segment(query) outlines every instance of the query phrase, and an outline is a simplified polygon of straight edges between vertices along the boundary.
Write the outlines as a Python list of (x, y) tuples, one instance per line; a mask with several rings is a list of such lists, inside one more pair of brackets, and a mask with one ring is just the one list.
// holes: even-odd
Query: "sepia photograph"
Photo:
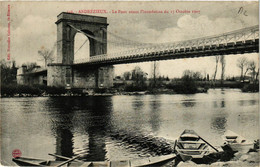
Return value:
[(0, 22), (0, 60), (1, 74), (0, 109), (1, 113), (0, 166), (32, 166), (137, 167), (145, 166), (166, 167), (226, 166), (235, 167), (256, 167), (260, 165), (259, 141), (260, 137), (259, 100), (259, 1), (79, 1), (1, 1)]

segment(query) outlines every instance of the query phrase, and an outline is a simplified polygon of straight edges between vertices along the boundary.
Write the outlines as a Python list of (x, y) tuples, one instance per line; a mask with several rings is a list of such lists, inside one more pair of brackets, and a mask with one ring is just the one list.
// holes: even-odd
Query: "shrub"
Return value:
[(125, 87), (125, 91), (128, 92), (140, 91), (144, 91), (147, 90), (147, 86), (143, 85), (138, 85), (130, 84), (132, 85), (128, 85)]
[(259, 92), (259, 85), (255, 84), (246, 84), (248, 85), (244, 85), (242, 89), (242, 92)]
[(17, 85), (16, 93), (18, 94), (22, 94), (37, 95), (41, 95), (42, 91), (37, 87), (33, 87), (25, 85)]
[(48, 94), (52, 95), (56, 94), (61, 95), (59, 94), (64, 94), (68, 91), (64, 88), (62, 87), (47, 87), (46, 92)]
[(1, 96), (14, 96), (15, 93), (16, 95), (16, 85), (1, 85)]

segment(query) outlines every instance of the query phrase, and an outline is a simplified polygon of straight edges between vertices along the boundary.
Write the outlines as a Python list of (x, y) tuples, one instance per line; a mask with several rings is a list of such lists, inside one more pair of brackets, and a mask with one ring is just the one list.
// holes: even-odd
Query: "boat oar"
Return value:
[(80, 157), (82, 155), (79, 155), (75, 157), (61, 163), (55, 166), (58, 167), (62, 166), (70, 162), (75, 160), (75, 159)]
[(173, 151), (176, 155), (176, 148), (177, 140), (175, 140), (173, 149), (174, 149)]
[[(47, 155), (49, 155), (63, 159), (70, 160), (71, 158), (59, 155), (55, 154), (48, 153), (50, 154)], [(84, 162), (79, 160), (78, 160), (74, 160), (78, 162)]]
[(199, 138), (209, 145), (211, 147), (216, 151), (219, 152), (219, 150), (218, 150), (213, 146), (201, 137), (199, 135)]

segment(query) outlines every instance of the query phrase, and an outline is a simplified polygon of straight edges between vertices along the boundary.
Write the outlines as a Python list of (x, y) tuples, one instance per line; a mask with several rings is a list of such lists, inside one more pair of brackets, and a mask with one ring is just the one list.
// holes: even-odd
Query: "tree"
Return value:
[(213, 77), (214, 83), (215, 81), (217, 72), (219, 59), (220, 59), (220, 56), (215, 56), (215, 63), (216, 61), (215, 70)]
[(22, 66), (26, 66), (26, 72), (31, 72), (38, 66), (36, 62), (26, 62), (28, 63), (23, 63)]
[(240, 81), (243, 80), (244, 82), (244, 77), (243, 73), (244, 69), (247, 65), (248, 63), (248, 59), (245, 57), (240, 57), (237, 61), (237, 67), (239, 67), (241, 71)]
[(42, 49), (38, 51), (39, 56), (43, 59), (40, 60), (44, 60), (45, 66), (46, 67), (48, 63), (50, 63), (54, 61), (53, 55), (54, 53), (54, 49), (50, 50), (43, 47), (44, 48), (40, 48)]
[(248, 64), (248, 68), (251, 72), (251, 75), (252, 81), (255, 81), (256, 71), (256, 62), (254, 61), (249, 61)]
[(137, 86), (144, 86), (144, 83), (147, 78), (147, 73), (143, 72), (141, 68), (138, 66), (137, 66), (133, 69), (132, 74), (132, 79), (135, 83)]
[(131, 72), (127, 71), (128, 72), (124, 72), (123, 77), (125, 80), (130, 80), (131, 74)]
[(6, 84), (6, 85), (9, 84), (15, 84), (16, 82), (17, 69), (15, 61), (7, 61), (3, 59), (0, 61), (1, 77), (1, 85)]
[(203, 76), (200, 72), (196, 71), (198, 72), (194, 72), (190, 70), (185, 70), (183, 73), (183, 77), (189, 76), (188, 77), (193, 79), (194, 80), (202, 80), (203, 78)]
[(259, 80), (258, 79), (259, 73), (259, 67), (256, 73), (255, 81)]
[(152, 64), (151, 68), (151, 72), (152, 78), (151, 76), (152, 80), (152, 87), (156, 87), (157, 83), (157, 81), (159, 74), (159, 62), (154, 61)]
[(220, 59), (221, 65), (221, 83), (222, 85), (224, 80), (225, 74), (225, 68), (226, 62), (225, 57), (223, 54)]
[(177, 89), (177, 93), (179, 91), (181, 93), (196, 93), (197, 91), (197, 85), (196, 85), (194, 77), (196, 75), (194, 75), (195, 73), (189, 70), (185, 70), (183, 73), (183, 75), (181, 79), (181, 83), (180, 87)]

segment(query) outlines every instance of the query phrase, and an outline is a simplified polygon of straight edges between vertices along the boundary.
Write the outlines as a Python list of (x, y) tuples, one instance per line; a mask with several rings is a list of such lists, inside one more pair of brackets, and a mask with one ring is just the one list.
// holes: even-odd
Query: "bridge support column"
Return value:
[(72, 86), (72, 67), (70, 65), (56, 64), (52, 64), (48, 66), (47, 71), (47, 84), (48, 86), (61, 87)]
[(61, 87), (65, 87), (69, 86), (73, 88), (108, 88), (113, 87), (114, 68), (113, 66), (97, 67), (75, 67), (68, 65), (56, 64), (52, 64), (48, 66), (47, 75), (47, 84), (48, 86)]
[(103, 67), (90, 67), (92, 68), (85, 67), (81, 67), (83, 68), (77, 67), (73, 68), (73, 78), (72, 80), (74, 89), (75, 88), (109, 88), (113, 86), (114, 67), (112, 66), (107, 66)]
[(106, 66), (104, 67), (100, 67), (98, 68), (97, 83), (97, 87), (103, 87), (108, 88), (113, 87), (114, 70), (114, 67), (112, 66)]

